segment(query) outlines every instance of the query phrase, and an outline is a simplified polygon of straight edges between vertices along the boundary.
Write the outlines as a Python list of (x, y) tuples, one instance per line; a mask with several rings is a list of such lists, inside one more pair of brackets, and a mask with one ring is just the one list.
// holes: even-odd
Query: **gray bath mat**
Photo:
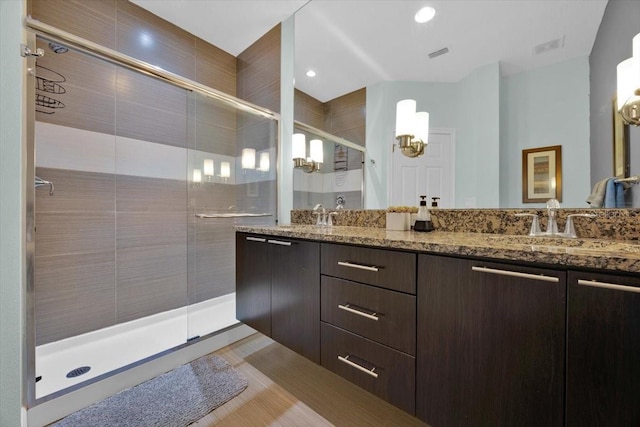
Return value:
[(225, 360), (217, 356), (209, 355), (175, 369), (160, 376), (119, 393), (70, 415), (53, 425), (57, 427), (103, 427), (186, 426), (198, 420), (213, 410), (241, 393), (248, 385), (247, 380)]

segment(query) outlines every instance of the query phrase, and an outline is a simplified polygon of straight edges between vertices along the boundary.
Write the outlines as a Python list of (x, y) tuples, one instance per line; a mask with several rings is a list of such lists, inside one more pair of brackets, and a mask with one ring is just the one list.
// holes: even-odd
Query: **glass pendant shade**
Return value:
[(322, 140), (316, 139), (310, 141), (310, 156), (311, 160), (317, 163), (323, 163), (323, 144)]
[(413, 135), (416, 113), (416, 101), (409, 99), (398, 101), (396, 108), (396, 136), (407, 135)]
[(293, 134), (292, 157), (294, 159), (298, 158), (302, 158), (302, 159), (306, 158), (306, 144), (305, 135), (300, 133), (295, 133), (297, 134)]

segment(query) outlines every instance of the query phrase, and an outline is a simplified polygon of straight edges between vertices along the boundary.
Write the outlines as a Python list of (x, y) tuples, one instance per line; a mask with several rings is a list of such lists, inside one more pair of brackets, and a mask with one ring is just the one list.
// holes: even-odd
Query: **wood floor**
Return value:
[(191, 427), (226, 426), (242, 427), (265, 426), (379, 426), (426, 427), (422, 422), (286, 348), (261, 334), (256, 334), (214, 353), (223, 357), (245, 375), (249, 383), (249, 387), (238, 396), (195, 423)]

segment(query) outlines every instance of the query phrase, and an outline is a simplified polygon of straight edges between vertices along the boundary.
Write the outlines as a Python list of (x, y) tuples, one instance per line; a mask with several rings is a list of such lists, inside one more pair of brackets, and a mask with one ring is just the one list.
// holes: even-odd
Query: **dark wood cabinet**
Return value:
[(236, 241), (237, 276), (236, 293), (238, 319), (300, 354), (425, 421), (433, 427), (466, 426), (640, 426), (640, 279), (639, 275), (584, 272), (464, 258), (286, 238), (239, 232)]
[(342, 329), (323, 322), (321, 326), (322, 342), (322, 365), (328, 369), (359, 386), (411, 414), (415, 414), (415, 358), (411, 356)]
[(415, 387), (416, 265), (417, 255), (413, 253), (382, 249), (324, 243), (321, 247), (321, 362), (323, 366), (411, 414), (415, 414)]
[(277, 341), (316, 363), (320, 364), (320, 244), (316, 242), (276, 238), (269, 238), (267, 241), (270, 246), (271, 258), (271, 291), (272, 299), (271, 308), (272, 330), (272, 338)]
[(562, 426), (564, 422), (565, 336), (566, 272), (430, 255), (418, 255), (417, 374), (416, 415), (433, 427), (454, 426)]
[(416, 254), (407, 252), (345, 245), (323, 243), (322, 248), (322, 274), (377, 286), (412, 294), (416, 294)]
[(570, 271), (568, 281), (567, 398), (567, 427), (604, 426), (640, 426), (640, 278), (636, 277)]
[(236, 318), (316, 363), (320, 363), (320, 244), (316, 242), (243, 233), (236, 233)]
[(326, 276), (322, 276), (321, 283), (321, 319), (326, 322), (368, 338), (406, 353), (415, 356), (416, 296)]
[(265, 236), (237, 233), (236, 238), (236, 315), (237, 319), (267, 336), (271, 336), (271, 271), (269, 257), (269, 247)]

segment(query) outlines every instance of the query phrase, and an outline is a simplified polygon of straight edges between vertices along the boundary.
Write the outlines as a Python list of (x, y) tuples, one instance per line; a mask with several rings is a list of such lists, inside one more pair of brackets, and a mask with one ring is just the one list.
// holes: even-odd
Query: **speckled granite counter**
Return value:
[(589, 239), (570, 239), (488, 234), (482, 233), (462, 233), (437, 231), (430, 233), (419, 233), (411, 231), (388, 231), (383, 228), (375, 228), (335, 226), (331, 228), (323, 228), (307, 225), (287, 225), (268, 227), (237, 226), (236, 231), (329, 242), (355, 244), (368, 246), (475, 257), (484, 257), (493, 259), (552, 264), (560, 266), (576, 267), (624, 272), (640, 273), (640, 243), (626, 241)]

